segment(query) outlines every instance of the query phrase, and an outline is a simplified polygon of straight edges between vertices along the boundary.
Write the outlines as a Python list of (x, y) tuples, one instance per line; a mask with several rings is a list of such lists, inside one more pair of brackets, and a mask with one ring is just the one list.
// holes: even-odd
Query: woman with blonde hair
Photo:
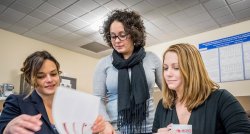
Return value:
[(153, 132), (157, 132), (157, 134), (177, 133), (173, 129), (173, 124), (187, 124), (192, 125), (192, 134), (210, 134), (239, 133), (237, 132), (246, 133), (250, 133), (250, 123), (243, 108), (233, 95), (226, 90), (222, 89), (219, 89), (219, 85), (212, 81), (208, 75), (198, 49), (193, 45), (181, 43), (170, 46), (165, 52), (163, 56), (163, 89), (162, 87), (163, 97), (158, 104), (153, 125)]

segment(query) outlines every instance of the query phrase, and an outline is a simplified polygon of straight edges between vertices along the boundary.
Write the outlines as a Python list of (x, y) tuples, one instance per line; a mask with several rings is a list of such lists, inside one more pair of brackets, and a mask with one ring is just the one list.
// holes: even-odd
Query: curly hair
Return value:
[(115, 21), (118, 21), (122, 23), (124, 27), (125, 32), (130, 35), (135, 47), (143, 47), (145, 46), (146, 34), (144, 25), (143, 20), (142, 20), (140, 15), (134, 11), (129, 11), (128, 9), (125, 9), (121, 10), (113, 10), (108, 16), (107, 20), (105, 22), (104, 20), (103, 29), (103, 37), (107, 44), (111, 47), (112, 47), (112, 44), (110, 38), (110, 28), (111, 24)]
[(23, 73), (25, 81), (31, 86), (35, 88), (37, 85), (37, 81), (36, 83), (37, 77), (36, 75), (42, 66), (45, 60), (50, 60), (55, 63), (57, 70), (60, 75), (61, 71), (59, 71), (60, 67), (60, 64), (58, 62), (49, 52), (45, 51), (37, 51), (33, 53), (26, 58), (23, 64), (23, 67), (20, 69)]

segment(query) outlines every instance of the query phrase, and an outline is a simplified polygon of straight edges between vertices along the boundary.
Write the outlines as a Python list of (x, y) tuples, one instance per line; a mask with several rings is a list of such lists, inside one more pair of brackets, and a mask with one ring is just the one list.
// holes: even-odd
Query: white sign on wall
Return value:
[(205, 65), (210, 77), (216, 82), (236, 81), (239, 80), (246, 80), (250, 79), (250, 32), (240, 34), (208, 42), (199, 44), (199, 49), (203, 59)]

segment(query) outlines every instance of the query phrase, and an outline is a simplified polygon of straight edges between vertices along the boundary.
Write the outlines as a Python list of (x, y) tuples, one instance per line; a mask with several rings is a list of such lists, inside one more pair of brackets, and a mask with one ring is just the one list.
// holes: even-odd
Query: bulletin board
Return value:
[(238, 81), (239, 80), (249, 80), (250, 78), (250, 32), (246, 32), (248, 33), (244, 33), (224, 38), (199, 44), (199, 50), (202, 56), (205, 65), (209, 75), (212, 79), (213, 81), (218, 82)]

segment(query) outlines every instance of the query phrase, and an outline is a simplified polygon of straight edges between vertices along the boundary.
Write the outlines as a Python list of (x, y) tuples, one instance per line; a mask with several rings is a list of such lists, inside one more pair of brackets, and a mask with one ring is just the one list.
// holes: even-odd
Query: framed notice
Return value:
[(204, 63), (209, 74), (212, 79), (216, 82), (236, 81), (241, 80), (249, 80), (250, 78), (250, 32), (240, 34), (220, 39), (204, 43), (199, 44), (199, 49), (203, 59)]
[(60, 86), (63, 86), (69, 88), (76, 89), (76, 85), (77, 79), (75, 78), (67, 77), (65, 76), (61, 76), (61, 81)]

